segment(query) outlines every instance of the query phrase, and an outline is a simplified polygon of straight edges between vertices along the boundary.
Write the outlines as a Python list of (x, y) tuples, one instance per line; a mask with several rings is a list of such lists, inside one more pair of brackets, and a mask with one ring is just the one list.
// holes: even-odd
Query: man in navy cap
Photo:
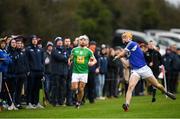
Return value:
[(68, 67), (67, 62), (68, 60), (67, 53), (64, 49), (63, 44), (63, 39), (61, 37), (57, 37), (55, 40), (55, 44), (54, 42), (55, 47), (52, 51), (51, 58), (51, 63), (52, 79), (53, 84), (52, 89), (52, 105), (55, 106), (59, 105), (63, 105), (65, 100), (65, 90), (66, 80), (65, 80), (67, 76), (68, 72)]
[(44, 54), (41, 48), (38, 47), (38, 40), (37, 36), (33, 35), (31, 39), (31, 45), (26, 49), (26, 53), (28, 61), (29, 68), (30, 70), (29, 74), (29, 78), (27, 82), (28, 93), (28, 97), (27, 101), (28, 105), (27, 107), (28, 109), (37, 108), (43, 108), (43, 107), (39, 102), (39, 94), (41, 83), (41, 79), (43, 78), (44, 72)]

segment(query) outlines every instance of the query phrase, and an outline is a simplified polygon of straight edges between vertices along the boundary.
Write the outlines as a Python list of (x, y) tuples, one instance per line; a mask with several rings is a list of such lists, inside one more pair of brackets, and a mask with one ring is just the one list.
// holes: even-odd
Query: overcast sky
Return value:
[(176, 6), (179, 5), (180, 5), (180, 0), (165, 0), (168, 1)]

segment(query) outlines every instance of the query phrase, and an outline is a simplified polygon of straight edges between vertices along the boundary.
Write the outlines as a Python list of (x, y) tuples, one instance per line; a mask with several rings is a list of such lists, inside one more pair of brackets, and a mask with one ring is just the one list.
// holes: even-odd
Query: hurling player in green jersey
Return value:
[(89, 43), (89, 38), (85, 35), (83, 35), (79, 37), (79, 46), (72, 49), (71, 55), (68, 61), (68, 64), (71, 65), (71, 64), (73, 65), (73, 69), (72, 78), (71, 87), (74, 93), (77, 93), (77, 99), (76, 106), (78, 109), (80, 105), (83, 97), (84, 95), (84, 89), (88, 79), (88, 66), (92, 66), (96, 64), (97, 62), (97, 61), (94, 56), (93, 52), (89, 49), (87, 47)]

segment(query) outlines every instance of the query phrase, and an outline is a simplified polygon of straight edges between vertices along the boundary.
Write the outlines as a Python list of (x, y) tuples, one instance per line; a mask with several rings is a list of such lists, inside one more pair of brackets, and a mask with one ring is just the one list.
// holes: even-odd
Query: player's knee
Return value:
[(71, 85), (71, 90), (77, 90), (79, 88), (75, 85)]
[(80, 92), (83, 92), (84, 91), (84, 87), (82, 86), (80, 86), (79, 89)]
[(129, 91), (133, 91), (134, 89), (134, 85), (129, 85), (128, 88)]

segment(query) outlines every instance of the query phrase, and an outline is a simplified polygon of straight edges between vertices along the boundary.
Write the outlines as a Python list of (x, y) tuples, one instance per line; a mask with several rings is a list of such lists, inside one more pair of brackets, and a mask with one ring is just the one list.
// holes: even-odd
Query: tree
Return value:
[(1, 13), (0, 22), (0, 33), (2, 37), (6, 35), (15, 34), (22, 34), (27, 35), (36, 34), (40, 36), (44, 39), (52, 39), (57, 36), (68, 36), (73, 38), (82, 34), (87, 34), (91, 40), (95, 40), (100, 43), (110, 43), (112, 38), (112, 32), (119, 28), (138, 30), (142, 31), (145, 29), (153, 28), (162, 29), (169, 29), (172, 27), (180, 27), (180, 23), (176, 21), (180, 21), (180, 7), (175, 7), (169, 4), (164, 0), (0, 0), (0, 15)]
[(79, 24), (80, 26), (80, 30), (82, 34), (87, 34), (90, 38), (92, 40), (99, 41), (97, 42), (101, 43), (105, 41), (109, 42), (110, 41), (112, 37), (111, 38), (112, 30), (112, 15), (111, 13), (105, 4), (103, 4), (101, 0), (94, 0), (88, 1), (90, 0), (85, 0), (80, 3), (78, 11), (77, 10)]
[(159, 20), (159, 16), (160, 16), (157, 11), (158, 10), (154, 8), (154, 6), (155, 2), (151, 0), (152, 1), (141, 1), (139, 5), (139, 9), (140, 7), (139, 11), (142, 11), (141, 18), (141, 28), (142, 30), (147, 29), (157, 29), (160, 22)]

